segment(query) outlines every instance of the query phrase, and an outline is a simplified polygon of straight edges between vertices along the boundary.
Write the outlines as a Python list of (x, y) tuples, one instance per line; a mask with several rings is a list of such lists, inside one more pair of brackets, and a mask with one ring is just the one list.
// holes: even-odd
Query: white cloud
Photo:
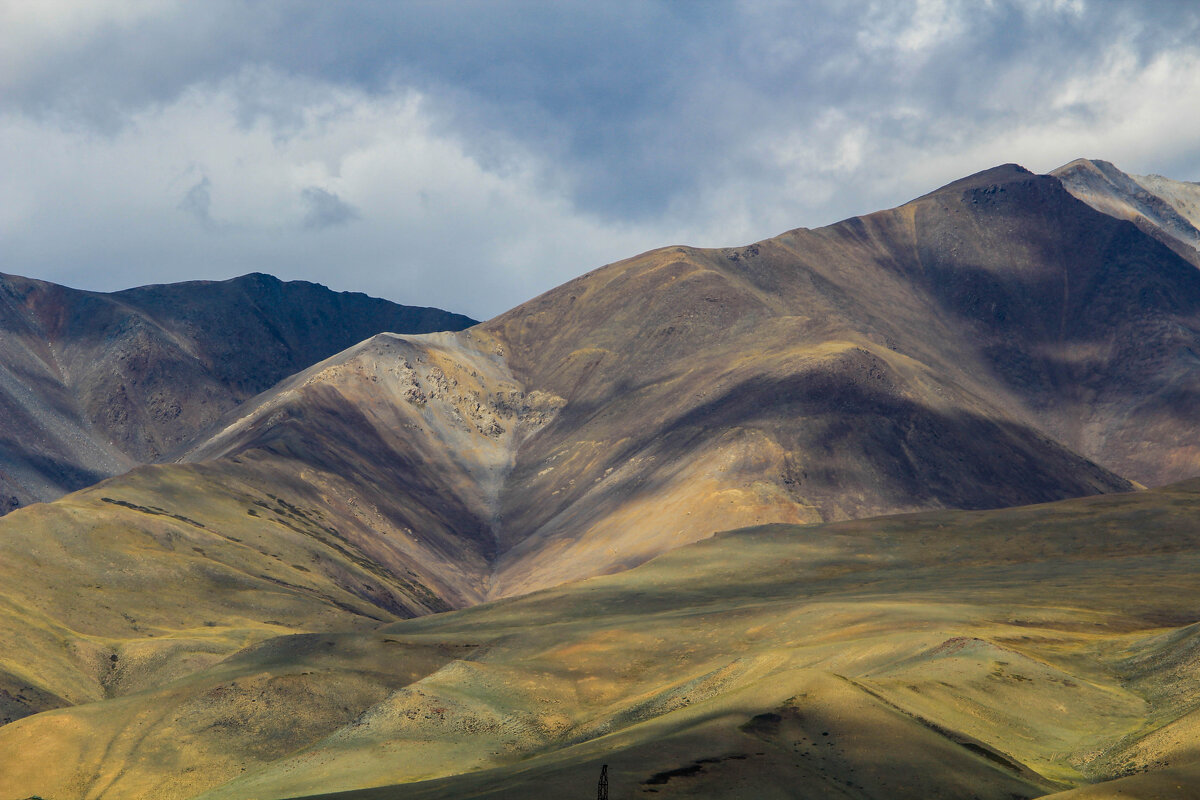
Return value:
[(1200, 128), (1200, 49), (1190, 48), (1165, 51), (1143, 64), (1126, 48), (1118, 46), (1097, 71), (1071, 79), (1048, 97), (1045, 109), (1022, 117), (1014, 116), (1009, 124), (994, 128), (978, 128), (952, 142), (951, 146), (912, 160), (906, 179), (912, 181), (933, 173), (949, 179), (987, 164), (1016, 160), (1034, 171), (1045, 172), (1079, 157), (1109, 159), (1128, 172), (1142, 173), (1173, 165), (1190, 173), (1172, 175), (1179, 180), (1200, 179), (1200, 160), (1194, 131)]
[[(914, 0), (899, 3), (892, 0), (872, 0), (862, 14), (862, 25), (858, 33), (858, 44), (867, 51), (893, 51), (904, 57), (926, 54), (939, 44), (960, 35), (966, 28), (966, 16), (980, 9), (980, 3), (966, 3), (961, 0)], [(991, 6), (990, 0), (984, 0), (983, 6)]]
[(0, 87), (14, 84), (65, 52), (83, 45), (101, 31), (127, 29), (141, 22), (170, 13), (178, 5), (168, 0), (14, 0), (0, 0)]
[[(0, 228), (9, 260), (36, 274), (57, 273), (60, 280), (111, 289), (162, 279), (165, 263), (176, 277), (224, 277), (254, 270), (320, 281), (413, 303), (436, 305), (488, 316), (596, 265), (652, 246), (661, 232), (597, 221), (578, 211), (542, 162), (515, 144), (500, 142), (486, 167), (437, 118), (421, 93), (401, 88), (379, 95), (292, 79), (265, 70), (249, 70), (219, 84), (194, 86), (172, 103), (139, 110), (115, 133), (105, 134), (56, 119), (34, 119), (14, 113), (0, 119)], [(268, 99), (291, 110), (284, 118), (262, 110)]]

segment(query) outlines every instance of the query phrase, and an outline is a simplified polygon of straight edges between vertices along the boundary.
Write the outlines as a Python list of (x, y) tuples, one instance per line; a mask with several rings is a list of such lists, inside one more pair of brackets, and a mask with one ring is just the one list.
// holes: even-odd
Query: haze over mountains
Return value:
[[(1190, 574), (1194, 488), (1072, 501), (1200, 476), (1200, 284), (1196, 185), (1125, 175), (1108, 163), (1080, 161), (1041, 177), (1010, 164), (965, 178), (897, 208), (728, 250), (667, 247), (598, 269), (471, 329), (463, 317), (253, 276), (221, 284), (184, 284), (96, 296), (6, 276), (2, 400), (14, 409), (1, 469), (20, 500), (78, 487), (144, 462), (161, 461), (0, 519), (0, 629), (10, 648), (0, 659), (0, 726), (0, 797), (282, 797), (405, 783), (369, 797), (524, 796), (548, 786), (562, 792), (619, 752), (631, 795), (770, 797), (770, 785), (808, 785), (814, 797), (1022, 796), (1031, 797), (1170, 761), (1190, 777), (1200, 759), (1171, 737), (1192, 729)], [(923, 510), (923, 516), (818, 527), (775, 527), (686, 548), (622, 576), (554, 589), (572, 580), (616, 573), (734, 527), (828, 523)], [(1069, 721), (1036, 716), (1024, 729), (1005, 707), (1058, 702)], [(1158, 582), (1176, 594), (1130, 608), (1112, 602)], [(407, 623), (400, 620), (541, 590), (549, 593)], [(31, 770), (18, 754), (48, 752), (61, 769)], [(820, 745), (815, 719), (839, 740), (836, 751), (798, 751)], [(903, 740), (909, 749), (886, 767), (870, 760)], [(897, 769), (914, 777), (898, 789), (884, 783)]]

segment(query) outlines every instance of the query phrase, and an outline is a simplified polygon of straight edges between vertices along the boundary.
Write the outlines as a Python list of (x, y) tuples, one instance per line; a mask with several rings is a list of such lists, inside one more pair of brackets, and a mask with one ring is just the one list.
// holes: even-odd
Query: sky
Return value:
[(1079, 157), (1108, 159), (1127, 172), (1200, 180), (1200, 2), (1110, 0), (614, 0), (330, 2), (326, 0), (0, 0), (0, 271), (96, 290), (260, 272), (488, 318), (595, 267), (663, 245), (734, 246), (900, 204), (960, 177), (1009, 161), (1043, 173)]

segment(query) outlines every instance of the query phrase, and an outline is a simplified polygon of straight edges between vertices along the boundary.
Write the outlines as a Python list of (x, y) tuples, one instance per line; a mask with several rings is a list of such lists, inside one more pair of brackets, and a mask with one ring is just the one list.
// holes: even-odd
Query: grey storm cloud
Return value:
[(307, 187), (300, 193), (307, 207), (302, 224), (306, 230), (317, 230), (332, 226), (344, 225), (361, 216), (355, 208), (342, 200), (335, 194), (318, 187)]
[(207, 177), (203, 177), (187, 190), (179, 204), (179, 209), (194, 217), (202, 224), (207, 227), (212, 225), (211, 211), (211, 182)]
[[(1200, 10), (1195, 3), (1076, 0), (783, 0), (558, 2), (361, 2), (212, 0), (204, 3), (44, 0), (0, 7), (0, 234), (6, 239), (6, 270), (106, 289), (145, 279), (212, 277), (211, 269), (260, 270), (487, 316), (607, 260), (683, 240), (702, 245), (734, 244), (895, 204), (963, 174), (1009, 160), (1044, 171), (1078, 156), (1109, 158), (1126, 170), (1200, 178), (1200, 146), (1190, 134), (1200, 122)], [(61, 206), (63, 193), (76, 197), (71, 217)], [(145, 230), (106, 217), (144, 219)]]

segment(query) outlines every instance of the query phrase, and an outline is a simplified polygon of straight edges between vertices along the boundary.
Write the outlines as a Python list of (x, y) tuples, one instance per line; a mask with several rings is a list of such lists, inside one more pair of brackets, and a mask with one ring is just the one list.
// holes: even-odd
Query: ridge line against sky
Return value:
[(1074, 0), (851, 0), (847, 2), (355, 2), (214, 0), (188, 4), (152, 0), (0, 0), (0, 270), (102, 291), (167, 280), (220, 279), (256, 270), (488, 318), (597, 265), (672, 243), (735, 245), (896, 205), (966, 174), (1009, 161), (1043, 173), (1077, 157), (1105, 158), (1129, 172), (1200, 180), (1200, 8), (1195, 3)]

